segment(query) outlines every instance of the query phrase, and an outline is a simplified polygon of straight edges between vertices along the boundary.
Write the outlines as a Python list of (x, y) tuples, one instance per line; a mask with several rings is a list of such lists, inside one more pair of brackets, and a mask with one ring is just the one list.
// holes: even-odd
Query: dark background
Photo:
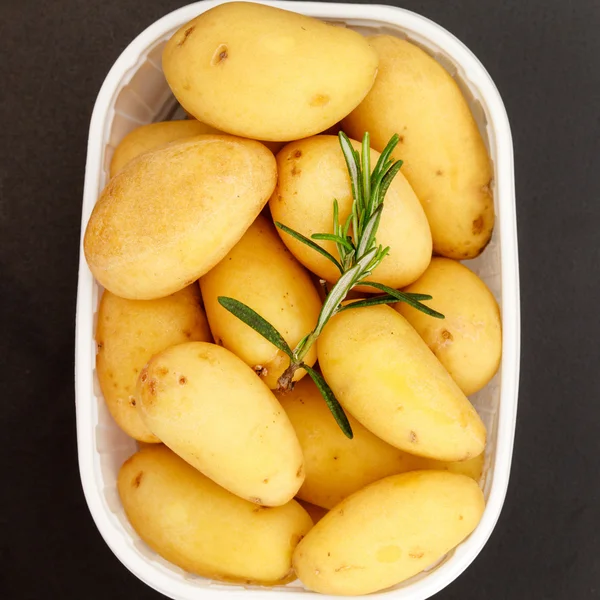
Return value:
[[(444, 25), (470, 47), (488, 69), (503, 96), (512, 125), (515, 150), (522, 299), (522, 355), (519, 417), (511, 483), (503, 513), (491, 540), (467, 572), (438, 596), (442, 600), (581, 600), (600, 597), (600, 321), (597, 308), (600, 289), (600, 0), (404, 0), (401, 4)], [(0, 0), (0, 245), (1, 363), (0, 429), (2, 442), (0, 528), (1, 543), (0, 594), (3, 599), (85, 598), (90, 599), (155, 599), (159, 597), (122, 567), (98, 534), (82, 495), (76, 461), (73, 372), (75, 302), (81, 203), (88, 125), (95, 97), (109, 68), (130, 40), (156, 19), (184, 4), (186, 0)]]

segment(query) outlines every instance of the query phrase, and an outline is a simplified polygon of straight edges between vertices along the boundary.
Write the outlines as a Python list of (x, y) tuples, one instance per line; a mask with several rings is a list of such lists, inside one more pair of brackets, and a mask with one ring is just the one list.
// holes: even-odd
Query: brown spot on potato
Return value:
[(298, 166), (294, 164), (291, 171), (291, 175), (294, 176), (301, 174), (301, 170), (296, 167)]
[(452, 335), (447, 329), (443, 329), (441, 333), (441, 335), (444, 340), (448, 340), (451, 341), (453, 340), (453, 336)]
[(144, 368), (140, 376), (140, 379), (141, 383), (145, 383), (147, 379), (148, 376), (147, 371), (147, 367), (144, 367)]
[(262, 504), (262, 499), (258, 497), (251, 497), (247, 499), (249, 500), (249, 501), (256, 504)]
[(228, 52), (228, 48), (226, 44), (221, 44), (215, 51), (212, 58), (211, 63), (212, 66), (223, 64), (229, 56)]
[(192, 334), (190, 330), (186, 329), (182, 330), (183, 335), (187, 338), (190, 339)]
[(223, 346), (223, 342), (221, 338), (217, 337), (215, 337), (215, 344), (219, 346)]
[(472, 221), (472, 233), (475, 235), (482, 233), (484, 226), (485, 222), (484, 221), (483, 215), (481, 215)]
[(333, 459), (334, 460), (338, 460), (338, 456), (335, 456), (334, 454)]
[(166, 376), (169, 372), (169, 370), (165, 367), (159, 367), (157, 370), (157, 375), (160, 376)]
[(340, 509), (339, 508), (338, 513), (340, 516), (344, 516), (344, 509)]
[(156, 395), (156, 388), (157, 382), (155, 379), (151, 379), (148, 385), (148, 388), (151, 395)]
[(399, 143), (403, 143), (404, 141), (404, 136), (399, 136)]
[(267, 478), (263, 479), (263, 484), (268, 484), (269, 480), (270, 479)]
[(411, 430), (409, 436), (410, 442), (414, 444), (415, 444), (418, 442), (418, 438), (416, 432), (415, 432)]
[(462, 521), (464, 519), (463, 515), (459, 515), (459, 521)]
[(425, 554), (421, 551), (412, 551), (408, 554), (411, 558), (415, 559), (419, 559), (423, 557), (424, 555)]
[(491, 178), (489, 182), (488, 180), (488, 183), (483, 186), (482, 185), (481, 191), (485, 194), (491, 197), (492, 196), (491, 185), (492, 181)]
[(437, 169), (439, 170), (436, 170), (436, 176), (441, 176), (443, 175), (443, 171), (441, 169)]
[(140, 471), (136, 476), (133, 481), (132, 484), (133, 487), (137, 489), (140, 485), (144, 474), (143, 471)]
[(133, 408), (134, 407), (136, 406), (136, 402), (135, 398), (131, 397), (130, 398), (130, 404)]
[(310, 101), (310, 106), (315, 107), (322, 107), (327, 105), (330, 101), (330, 97), (326, 94), (315, 94)]
[(302, 151), (299, 149), (298, 149), (293, 153), (293, 157), (296, 158), (300, 158), (302, 155)]
[(301, 540), (303, 539), (304, 535), (295, 533), (293, 533), (290, 538), (290, 545), (292, 549), (296, 547)]
[(98, 342), (97, 345), (97, 350), (100, 351), (103, 349), (104, 345), (102, 342)]
[(195, 29), (195, 25), (194, 25), (185, 30), (183, 37), (178, 44), (178, 47), (180, 47), (186, 42), (188, 38), (194, 30)]
[(178, 381), (180, 385), (186, 385), (187, 381), (187, 379), (184, 375), (180, 376), (180, 377)]
[(300, 465), (296, 473), (296, 477), (299, 478), (303, 476), (304, 472), (304, 466), (302, 465)]

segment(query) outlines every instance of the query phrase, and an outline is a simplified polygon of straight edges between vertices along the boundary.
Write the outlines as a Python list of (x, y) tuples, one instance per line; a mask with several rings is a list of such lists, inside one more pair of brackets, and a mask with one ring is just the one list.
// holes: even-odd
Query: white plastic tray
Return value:
[[(496, 296), (501, 306), (503, 322), (503, 356), (500, 372), (488, 386), (471, 399), (488, 427), (489, 436), (483, 484), (487, 504), (483, 519), (471, 536), (435, 566), (392, 589), (376, 594), (400, 600), (422, 600), (431, 596), (453, 581), (476, 557), (492, 532), (500, 513), (508, 485), (516, 418), (520, 345), (519, 286), (512, 143), (509, 125), (503, 103), (492, 80), (474, 55), (452, 35), (432, 21), (408, 11), (394, 7), (285, 1), (265, 3), (346, 25), (365, 33), (385, 33), (410, 39), (436, 58), (456, 80), (466, 96), (490, 151), (494, 167), (493, 191), (497, 221), (492, 241), (480, 258), (465, 263), (481, 276)], [(174, 599), (183, 600), (268, 597), (274, 600), (284, 600), (288, 594), (311, 595), (297, 582), (284, 587), (266, 588), (225, 585), (186, 573), (159, 557), (140, 540), (127, 521), (116, 491), (116, 476), (121, 465), (136, 449), (136, 443), (120, 431), (109, 415), (99, 388), (95, 370), (96, 348), (94, 338), (98, 300), (102, 292), (88, 269), (81, 248), (77, 306), (75, 377), (79, 466), (84, 492), (92, 515), (103, 538), (122, 563), (149, 586)], [(82, 235), (99, 193), (107, 181), (110, 161), (115, 146), (132, 129), (142, 124), (173, 117), (177, 105), (162, 74), (161, 55), (166, 40), (184, 23), (221, 2), (208, 0), (186, 6), (163, 17), (140, 34), (119, 57), (106, 78), (97, 98), (90, 125), (82, 214)]]

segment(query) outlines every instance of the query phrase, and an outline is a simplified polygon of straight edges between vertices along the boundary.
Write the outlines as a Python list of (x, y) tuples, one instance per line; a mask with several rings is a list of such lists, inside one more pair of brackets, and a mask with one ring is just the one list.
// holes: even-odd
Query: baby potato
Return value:
[[(323, 135), (293, 142), (285, 146), (277, 155), (279, 177), (277, 186), (269, 203), (273, 219), (284, 224), (309, 238), (315, 233), (333, 233), (333, 200), (337, 199), (339, 206), (339, 220), (343, 223), (351, 212), (352, 204), (352, 193), (348, 169), (337, 137)], [(431, 259), (432, 245), (430, 229), (424, 212), (408, 181), (399, 171), (388, 190), (377, 235), (377, 243), (391, 248), (389, 254), (367, 279), (380, 282), (393, 288), (403, 287), (416, 280), (426, 269)], [(280, 231), (281, 239), (300, 262), (323, 279), (330, 282), (338, 281), (340, 274), (335, 265), (325, 257), (288, 234)], [(330, 241), (313, 240), (334, 256), (339, 258), (335, 243)], [(370, 160), (374, 169), (380, 154), (372, 149)], [(375, 292), (374, 288), (358, 285), (357, 290)], [(353, 147), (360, 152), (361, 144), (352, 140)]]
[(200, 304), (200, 292), (195, 284), (164, 298), (144, 301), (123, 299), (105, 290), (100, 301), (96, 334), (97, 349), (96, 366), (99, 383), (109, 411), (121, 429), (130, 436), (139, 441), (155, 443), (160, 441), (144, 424), (136, 408), (135, 390), (139, 373), (153, 355), (173, 345), (190, 341), (212, 341), (211, 335), (205, 315)]
[(410, 42), (386, 34), (369, 37), (369, 42), (379, 56), (379, 72), (374, 86), (360, 105), (343, 120), (343, 131), (360, 140), (365, 130), (370, 133), (372, 146), (381, 152), (393, 134), (398, 133), (401, 140), (393, 155), (404, 161), (402, 171), (415, 191), (425, 210), (432, 232), (434, 253), (456, 259), (473, 258), (480, 254), (490, 240), (494, 223), (494, 210), (490, 184), (493, 173), (486, 147), (465, 99), (456, 83), (444, 68), (424, 51)]
[(391, 476), (374, 483), (349, 497), (328, 513), (299, 543), (293, 554), (293, 566), (302, 583), (311, 590), (325, 594), (344, 595), (356, 595), (367, 594), (388, 588), (405, 580), (433, 564), (461, 542), (476, 528), (483, 514), (485, 506), (483, 493), (471, 478), (451, 473), (434, 471), (417, 471)]
[(261, 4), (246, 2), (228, 2), (212, 8), (184, 25), (171, 37), (164, 50), (162, 63), (166, 78), (173, 92), (184, 108), (200, 120), (229, 133), (254, 139), (285, 141), (303, 138), (321, 132), (334, 125), (360, 103), (373, 84), (377, 70), (377, 55), (361, 35), (349, 29), (330, 25), (313, 18)]
[(304, 480), (304, 468), (301, 448), (291, 423), (275, 397), (268, 388), (244, 362), (226, 349), (217, 345), (203, 342), (192, 342), (172, 347), (154, 356), (139, 376), (137, 391), (138, 408), (146, 425), (161, 441), (194, 467), (231, 492), (256, 504), (271, 506), (283, 505), (294, 497)]
[(482, 453), (485, 447), (486, 433), (483, 423), (472, 405), (419, 335), (401, 315), (389, 306), (381, 305), (341, 311), (328, 322), (318, 340), (318, 360), (324, 377), (342, 406), (370, 431), (393, 446), (416, 455), (447, 461), (458, 461), (470, 459)]
[[(265, 217), (259, 216), (238, 243), (220, 263), (201, 278), (200, 284), (210, 326), (216, 341), (234, 353), (255, 370), (271, 390), (277, 388), (277, 381), (291, 362), (288, 356), (220, 305), (217, 298), (224, 296), (239, 300), (254, 310), (274, 326), (292, 348), (315, 327), (321, 307), (320, 297), (308, 274), (282, 243), (273, 226)], [(312, 347), (304, 360), (311, 367), (316, 361), (316, 346)], [(294, 381), (298, 380), (307, 373), (302, 369), (295, 372)]]
[(85, 257), (93, 274), (100, 284), (118, 296), (133, 299), (154, 299), (174, 293), (202, 276), (222, 259), (239, 240), (261, 210), (273, 191), (276, 181), (276, 164), (273, 154), (260, 143), (229, 136), (204, 135), (185, 139), (146, 153), (133, 160), (112, 178), (101, 194), (87, 225), (84, 240)]
[(138, 127), (125, 136), (116, 148), (111, 161), (110, 170), (110, 177), (112, 177), (134, 158), (146, 152), (171, 142), (185, 138), (203, 134), (216, 134), (221, 132), (212, 127), (196, 120), (177, 120), (149, 124)]
[(333, 418), (319, 390), (310, 378), (305, 378), (297, 384), (292, 391), (277, 396), (293, 425), (301, 445), (305, 463), (305, 480), (296, 497), (315, 505), (331, 509), (345, 498), (369, 484), (390, 475), (418, 469), (436, 469), (462, 472), (476, 480), (480, 478), (483, 465), (483, 455), (464, 462), (443, 462), (412, 455), (393, 447), (377, 437), (348, 414), (354, 436), (352, 440), (346, 437)]
[(425, 303), (446, 316), (444, 320), (433, 319), (404, 303), (397, 303), (394, 308), (408, 320), (448, 371), (465, 395), (471, 395), (483, 388), (497, 372), (500, 363), (502, 348), (501, 320), (499, 307), (493, 295), (482, 280), (465, 266), (453, 260), (435, 257), (422, 276), (404, 291), (430, 294), (434, 299)]
[(154, 446), (134, 455), (125, 462), (119, 473), (117, 485), (120, 497), (128, 519), (139, 536), (155, 551), (165, 559), (188, 572), (213, 579), (230, 582), (267, 585), (284, 584), (295, 579), (291, 565), (291, 557), (294, 547), (312, 526), (311, 518), (297, 502), (291, 501), (282, 506), (268, 509), (259, 507), (236, 496), (222, 488), (188, 464), (164, 446)]

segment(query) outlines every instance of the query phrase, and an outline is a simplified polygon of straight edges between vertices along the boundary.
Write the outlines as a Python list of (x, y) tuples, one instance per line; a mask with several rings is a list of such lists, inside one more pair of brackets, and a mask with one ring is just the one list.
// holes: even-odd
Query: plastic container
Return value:
[[(520, 343), (519, 289), (512, 141), (506, 112), (494, 83), (474, 55), (460, 42), (440, 26), (414, 13), (393, 7), (303, 2), (269, 2), (273, 5), (351, 27), (365, 33), (378, 32), (409, 38), (437, 59), (456, 80), (467, 98), (489, 149), (495, 172), (493, 190), (497, 219), (493, 239), (482, 256), (467, 263), (488, 285), (501, 304), (503, 323), (503, 354), (501, 371), (487, 387), (472, 398), (488, 429), (489, 435), (483, 486), (487, 504), (483, 519), (472, 535), (436, 565), (396, 587), (377, 594), (400, 600), (420, 600), (430, 597), (454, 580), (476, 557), (492, 532), (500, 513), (508, 485), (516, 418)], [(96, 347), (94, 340), (97, 306), (102, 290), (93, 279), (81, 251), (79, 274), (76, 335), (76, 398), (79, 465), (85, 496), (96, 525), (109, 547), (128, 569), (154, 589), (177, 600), (269, 597), (278, 600), (310, 594), (297, 581), (284, 587), (266, 588), (225, 585), (186, 573), (159, 557), (140, 540), (127, 521), (116, 490), (116, 479), (119, 467), (136, 449), (136, 443), (120, 431), (110, 416), (101, 395), (95, 370)], [(150, 26), (127, 47), (106, 77), (95, 104), (89, 134), (82, 216), (82, 236), (94, 204), (108, 177), (108, 169), (114, 147), (133, 128), (153, 121), (173, 118), (178, 106), (167, 85), (161, 70), (161, 53), (166, 41), (180, 25), (221, 2), (205, 1), (189, 5), (167, 15)]]

